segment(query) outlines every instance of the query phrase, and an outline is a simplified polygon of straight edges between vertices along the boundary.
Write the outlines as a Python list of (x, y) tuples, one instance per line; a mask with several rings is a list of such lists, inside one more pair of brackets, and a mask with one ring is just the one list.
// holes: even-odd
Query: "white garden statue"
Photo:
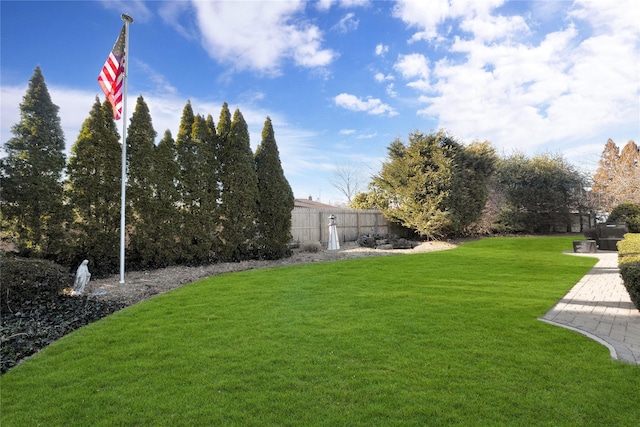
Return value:
[(84, 260), (78, 268), (76, 273), (73, 291), (71, 295), (81, 295), (84, 291), (85, 287), (90, 279), (91, 275), (88, 269), (88, 260)]

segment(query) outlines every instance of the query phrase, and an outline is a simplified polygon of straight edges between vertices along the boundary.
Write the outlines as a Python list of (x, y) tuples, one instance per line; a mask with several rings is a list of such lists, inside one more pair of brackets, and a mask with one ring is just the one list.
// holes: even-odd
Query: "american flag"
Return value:
[(112, 106), (115, 120), (119, 120), (122, 116), (123, 104), (123, 87), (125, 72), (125, 31), (126, 25), (124, 25), (113, 48), (106, 61), (98, 78), (98, 82)]

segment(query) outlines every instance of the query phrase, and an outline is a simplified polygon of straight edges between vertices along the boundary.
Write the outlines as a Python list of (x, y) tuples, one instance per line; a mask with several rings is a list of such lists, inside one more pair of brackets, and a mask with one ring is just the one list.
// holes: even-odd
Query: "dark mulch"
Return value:
[(65, 295), (54, 296), (44, 295), (29, 301), (25, 301), (17, 307), (11, 307), (3, 309), (1, 314), (0, 339), (0, 373), (4, 373), (22, 361), (68, 333), (108, 315), (125, 307), (125, 303), (101, 300), (87, 296), (80, 297)]

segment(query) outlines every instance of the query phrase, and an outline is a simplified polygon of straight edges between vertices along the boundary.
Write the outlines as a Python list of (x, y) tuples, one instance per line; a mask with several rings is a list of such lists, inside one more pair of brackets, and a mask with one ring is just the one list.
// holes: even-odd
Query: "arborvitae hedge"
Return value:
[(155, 234), (156, 210), (153, 200), (157, 192), (154, 171), (155, 166), (154, 161), (155, 139), (157, 134), (153, 127), (148, 107), (141, 95), (137, 100), (127, 133), (127, 157), (128, 171), (126, 197), (127, 204), (126, 215), (127, 228), (129, 232), (128, 261), (131, 266), (142, 267), (155, 266), (158, 262), (155, 256), (156, 252), (155, 248), (157, 244), (154, 240)]
[[(158, 145), (149, 110), (143, 98), (139, 97), (127, 130), (126, 268), (152, 268), (181, 263), (203, 263), (220, 260), (242, 260), (254, 257), (277, 258), (286, 254), (290, 236), (290, 213), (293, 206), (293, 195), (281, 167), (270, 118), (265, 124), (263, 141), (255, 158), (251, 148), (247, 123), (238, 109), (232, 117), (226, 102), (222, 107), (217, 128), (211, 116), (195, 115), (189, 101), (184, 108), (176, 141), (168, 130)], [(64, 142), (56, 107), (51, 101), (39, 68), (37, 67), (21, 108), (22, 120), (13, 128), (14, 136), (5, 146), (8, 156), (1, 160), (3, 184), (2, 195), (3, 231), (15, 238), (22, 255), (37, 255), (53, 258), (75, 269), (84, 258), (89, 260), (94, 277), (117, 272), (119, 265), (121, 199), (121, 143), (110, 103), (97, 98), (75, 141), (66, 169), (67, 180), (63, 188), (61, 178), (65, 165)], [(42, 175), (33, 173), (35, 163), (46, 166)]]
[(294, 195), (282, 169), (277, 145), (271, 120), (268, 116), (262, 131), (262, 142), (257, 148), (254, 159), (258, 183), (258, 191), (259, 195), (257, 221), (257, 227), (258, 235), (256, 240), (258, 257), (268, 259), (277, 259), (281, 258), (289, 253), (289, 244), (291, 240), (291, 212), (294, 206)]
[(88, 259), (93, 267), (92, 274), (99, 275), (118, 272), (119, 260), (121, 197), (121, 148), (110, 104), (106, 101), (101, 105), (97, 97), (89, 116), (83, 124), (77, 140), (72, 149), (72, 155), (67, 169), (68, 181), (68, 200), (74, 210), (75, 220), (69, 227), (74, 242), (75, 256), (71, 264), (77, 265), (84, 259)]
[[(255, 223), (257, 212), (258, 188), (257, 179), (253, 163), (253, 155), (250, 145), (248, 127), (240, 111), (236, 109), (228, 133), (224, 136), (220, 135), (220, 149), (219, 153), (221, 194), (220, 219), (220, 229), (219, 238), (221, 244), (217, 255), (218, 259), (226, 261), (237, 261), (249, 259), (253, 254), (256, 231)], [(225, 104), (221, 118), (227, 115), (224, 111)]]
[(13, 237), (21, 253), (41, 257), (65, 258), (63, 225), (68, 221), (68, 207), (64, 205), (62, 179), (62, 175), (65, 165), (65, 140), (58, 114), (59, 108), (53, 103), (40, 68), (36, 67), (20, 107), (20, 121), (11, 128), (13, 136), (5, 143), (3, 148), (7, 155), (0, 160), (2, 223), (3, 232)]

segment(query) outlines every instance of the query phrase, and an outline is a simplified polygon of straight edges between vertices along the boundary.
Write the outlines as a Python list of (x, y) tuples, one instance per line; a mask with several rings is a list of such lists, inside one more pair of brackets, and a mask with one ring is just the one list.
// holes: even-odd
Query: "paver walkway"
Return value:
[(599, 261), (556, 305), (543, 316), (540, 320), (578, 332), (595, 340), (608, 347), (612, 358), (640, 365), (640, 311), (634, 307), (625, 288), (619, 273), (617, 252), (598, 251), (598, 253), (576, 254), (572, 255), (597, 257)]

